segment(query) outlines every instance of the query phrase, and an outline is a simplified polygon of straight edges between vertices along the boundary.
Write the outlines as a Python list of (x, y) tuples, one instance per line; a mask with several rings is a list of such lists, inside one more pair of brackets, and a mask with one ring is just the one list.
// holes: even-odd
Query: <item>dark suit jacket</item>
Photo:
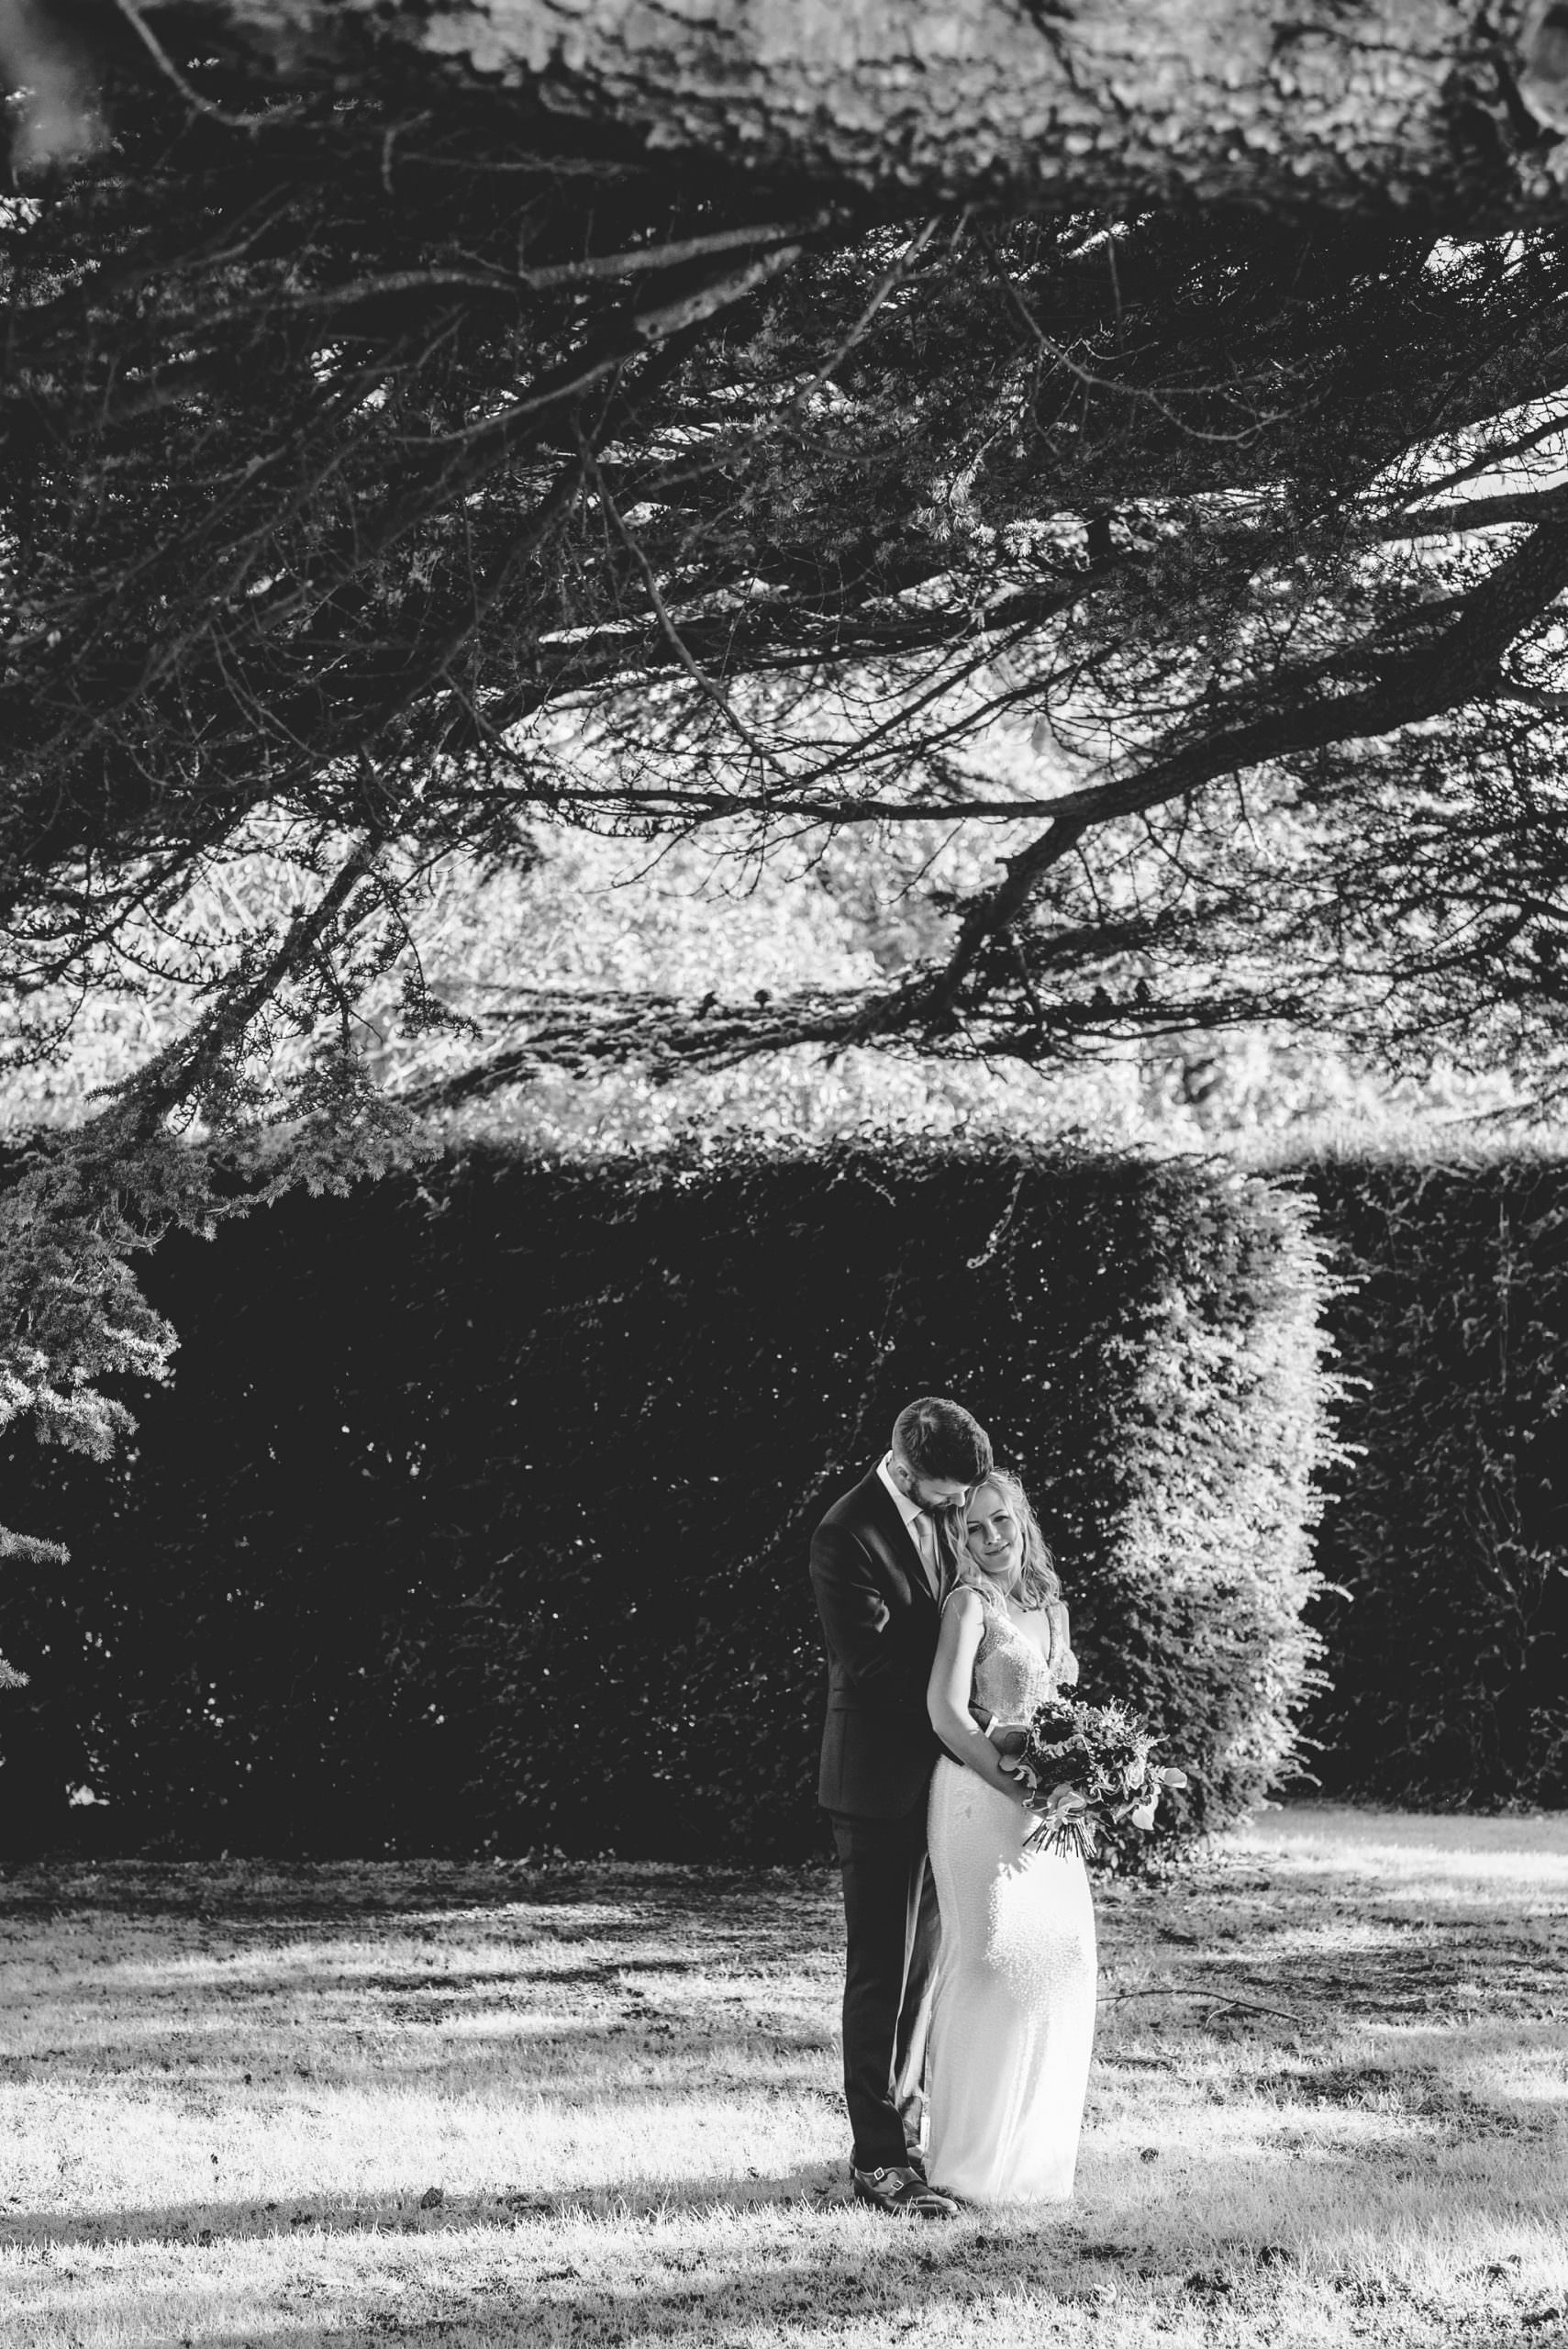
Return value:
[(811, 1538), (810, 1572), (828, 1650), (829, 1682), (818, 1791), (822, 1807), (858, 1817), (890, 1818), (908, 1812), (922, 1797), (941, 1746), (929, 1724), (926, 1695), (938, 1642), (940, 1610), (917, 1550), (890, 1495), (874, 1472), (830, 1508)]

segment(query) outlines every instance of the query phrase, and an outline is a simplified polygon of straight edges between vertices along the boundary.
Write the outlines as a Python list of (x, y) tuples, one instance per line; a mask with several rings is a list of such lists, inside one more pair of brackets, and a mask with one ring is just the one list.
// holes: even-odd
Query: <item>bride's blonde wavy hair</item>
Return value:
[[(1018, 1524), (1023, 1537), (1023, 1558), (1018, 1588), (1022, 1598), (1029, 1608), (1040, 1609), (1061, 1600), (1062, 1591), (1053, 1555), (1018, 1478), (1008, 1471), (995, 1468), (976, 1485), (969, 1501), (988, 1485), (999, 1490)], [(955, 1582), (975, 1588), (984, 1599), (995, 1598), (995, 1586), (970, 1554), (962, 1530), (966, 1511), (954, 1511), (959, 1550), (954, 1570)]]

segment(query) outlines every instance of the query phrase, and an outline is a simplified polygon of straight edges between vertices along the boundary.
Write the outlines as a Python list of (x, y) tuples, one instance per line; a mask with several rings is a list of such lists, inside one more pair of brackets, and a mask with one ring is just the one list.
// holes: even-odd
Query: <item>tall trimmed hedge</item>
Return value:
[(1330, 1682), (1311, 1709), (1312, 1767), (1326, 1788), (1440, 1807), (1568, 1803), (1568, 1163), (1529, 1152), (1449, 1164), (1378, 1157), (1324, 1160), (1305, 1170), (1346, 1283), (1329, 1309), (1341, 1369), (1350, 1375), (1338, 1421), (1357, 1457), (1338, 1474), (1318, 1541), (1318, 1563), (1329, 1586), (1314, 1611), (1329, 1647)]
[(1149, 1708), (1194, 1773), (1189, 1821), (1224, 1822), (1280, 1775), (1314, 1660), (1307, 1531), (1326, 1393), (1317, 1326), (1323, 1281), (1306, 1201), (1289, 1187), (1203, 1165), (971, 1147), (893, 1146), (784, 1158), (743, 1152), (583, 1166), (484, 1152), (344, 1200), (294, 1201), (157, 1257), (151, 1285), (183, 1337), (174, 1386), (140, 1397), (137, 1453), (111, 1469), (14, 1450), (0, 1476), (0, 1514), (70, 1542), (67, 1570), (0, 1578), (0, 1648), (34, 1674), (33, 1688), (0, 1708), (2, 1838), (15, 1849), (49, 1791), (77, 1778), (108, 1805), (82, 1811), (115, 1846), (314, 1852), (557, 1848), (635, 1854), (799, 1854), (821, 1843), (812, 1789), (825, 1678), (805, 1566), (807, 1532), (825, 1505), (880, 1454), (897, 1406), (924, 1390), (962, 1397), (1024, 1475), (1058, 1549), (1088, 1690)]

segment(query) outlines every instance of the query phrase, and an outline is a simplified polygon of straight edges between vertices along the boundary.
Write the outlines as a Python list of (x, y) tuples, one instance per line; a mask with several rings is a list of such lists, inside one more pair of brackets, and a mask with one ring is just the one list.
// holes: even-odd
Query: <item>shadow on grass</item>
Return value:
[[(755, 2086), (759, 2065), (782, 2093), (814, 2087), (833, 2048), (837, 1995), (808, 2019), (775, 2005), (767, 1975), (714, 1970), (716, 1953), (693, 1948), (694, 1921), (686, 1911), (681, 1947), (555, 1961), (570, 1944), (550, 1932), (520, 1942), (513, 1965), (358, 1972), (332, 1947), (274, 1968), (252, 1947), (202, 1978), (205, 1953), (188, 1951), (96, 1968), (113, 1998), (114, 2028), (105, 2033), (101, 2003), (89, 2017), (75, 2011), (72, 1979), (54, 1975), (35, 1992), (36, 2042), (0, 2054), (0, 2078), (10, 2084), (101, 2084), (132, 2074), (159, 2087), (196, 2087), (246, 2103), (246, 2090), (276, 2091), (304, 2078), (317, 2090), (448, 2087), (455, 2093), (589, 2093), (595, 2106), (641, 2109), (682, 2089)], [(1492, 2056), (1550, 2051), (1551, 2025), (1568, 2004), (1568, 1967), (1534, 1942), (1499, 1951), (1486, 1968), (1490, 2012), (1454, 2015), (1453, 1991), (1476, 1970), (1469, 1932), (1431, 1930), (1410, 1950), (1393, 1930), (1364, 1934), (1354, 1949), (1294, 1953), (1284, 1988), (1255, 1959), (1197, 1950), (1174, 1961), (1186, 1982), (1106, 1991), (1101, 2015), (1100, 2057), (1114, 2063), (1129, 2032), (1139, 2040), (1129, 2063), (1168, 2066), (1172, 2059), (1153, 2053), (1171, 2031), (1179, 2044), (1200, 2019), (1229, 2046), (1238, 2036), (1276, 2043), (1281, 2020), (1317, 2034), (1349, 2014), (1444, 2030), (1451, 2067), (1473, 2031), (1488, 2038)], [(1311, 2076), (1289, 2060), (1251, 2079), (1252, 2093), (1329, 2104), (1389, 2086), (1395, 2075)], [(751, 1915), (745, 1931), (754, 1966), (768, 1929)], [(217, 2044), (207, 2017), (212, 1995), (221, 1998), (224, 2032)], [(1433, 2114), (1445, 2101), (1431, 2066), (1423, 2097)], [(1473, 2099), (1456, 2088), (1445, 2103), (1473, 2111)], [(667, 2000), (639, 1985), (669, 1983)], [(1512, 2127), (1528, 2125), (1522, 2102)]]
[(770, 2208), (793, 2210), (799, 2214), (851, 2207), (847, 2166), (817, 2163), (789, 2173), (738, 2182), (732, 2173), (675, 2181), (613, 2183), (555, 2193), (521, 2189), (445, 2196), (428, 2209), (419, 2196), (354, 2198), (339, 2194), (296, 2198), (278, 2203), (187, 2201), (141, 2209), (88, 2211), (67, 2218), (0, 2211), (0, 2247), (76, 2247), (158, 2243), (190, 2251), (232, 2241), (292, 2240), (309, 2233), (366, 2237), (422, 2237), (460, 2232), (511, 2235), (533, 2224), (608, 2217), (636, 2221), (715, 2210), (750, 2212)]
[[(361, 2271), (339, 2302), (341, 2313), (324, 2319), (273, 2282), (256, 2290), (256, 2317), (239, 2329), (201, 2321), (201, 2280), (163, 2266), (161, 2307), (131, 2287), (114, 2304), (114, 2316), (150, 2349), (185, 2349), (197, 2337), (205, 2349), (259, 2349), (274, 2337), (296, 2349), (337, 2349), (393, 2335), (402, 2343), (569, 2343), (628, 2340), (731, 2341), (743, 2325), (747, 2337), (769, 2340), (866, 2321), (885, 2325), (888, 2340), (901, 2339), (916, 2319), (939, 2319), (945, 2305), (964, 2309), (991, 2288), (1028, 2279), (1051, 2296), (1051, 2277), (1038, 2269), (1038, 2242), (1048, 2222), (1026, 2221), (999, 2235), (994, 2225), (962, 2219), (946, 2227), (864, 2217), (837, 2202), (774, 2251), (756, 2241), (707, 2245), (640, 2240), (619, 2273), (600, 2277), (576, 2247), (553, 2243), (504, 2263), (493, 2257), (473, 2279), (427, 2277), (415, 2293)], [(683, 2208), (741, 2208), (717, 2188), (695, 2188)], [(141, 2331), (149, 2314), (170, 2327), (160, 2337)], [(169, 2317), (168, 2299), (178, 2298), (189, 2313)], [(656, 2278), (645, 2272), (657, 2260), (664, 2264)]]
[[(563, 2092), (599, 2110), (639, 2107), (695, 2091), (710, 2098), (765, 2085), (770, 2094), (795, 2094), (818, 2087), (824, 2057), (837, 2059), (830, 2028), (762, 2021), (747, 2030), (639, 2016), (623, 2022), (581, 2020), (517, 2035), (466, 2030), (456, 2044), (438, 2032), (450, 2013), (420, 2017), (432, 2030), (428, 2049), (403, 2040), (395, 2055), (352, 2065), (317, 2043), (311, 2063), (265, 2052), (243, 2038), (243, 2021), (231, 2021), (232, 2052), (215, 2056), (209, 2034), (197, 2026), (166, 2029), (160, 2043), (168, 2053), (154, 2060), (122, 2044), (74, 2039), (70, 2046), (50, 2046), (33, 2056), (0, 2054), (0, 2082), (9, 2086), (90, 2087), (132, 2077), (159, 2090), (231, 2094), (237, 2106), (249, 2110), (254, 2098), (306, 2081), (317, 2094), (376, 2087), (498, 2097)], [(373, 2030), (375, 2019), (360, 2017), (355, 2031)], [(393, 2015), (382, 2019), (388, 2030), (410, 2018)], [(324, 2035), (330, 2026), (317, 2021), (311, 2028)]]
[[(739, 2325), (759, 2339), (867, 2325), (891, 2342), (1022, 2288), (1075, 2319), (1093, 2319), (1109, 2290), (1146, 2299), (1151, 2313), (1217, 2321), (1226, 2340), (1265, 2332), (1286, 2281), (1307, 2252), (1338, 2256), (1334, 2243), (1266, 2240), (1226, 2221), (1248, 2202), (1247, 2167), (1240, 2160), (1216, 2165), (1213, 2225), (1184, 2238), (1156, 2218), (1146, 2231), (1124, 2215), (1109, 2241), (1089, 2234), (1084, 2207), (968, 2211), (948, 2224), (893, 2221), (859, 2210), (814, 2167), (738, 2189), (731, 2179), (692, 2179), (666, 2190), (633, 2181), (573, 2195), (475, 2199), (430, 2212), (312, 2212), (311, 2224), (330, 2233), (389, 2237), (387, 2274), (377, 2276), (373, 2252), (339, 2280), (314, 2270), (296, 2284), (274, 2277), (252, 2281), (258, 2314), (241, 2332), (197, 2322), (206, 2349), (255, 2349), (275, 2335), (305, 2349), (336, 2349), (392, 2332), (402, 2341), (732, 2340)], [(106, 2213), (95, 2232), (34, 2238), (54, 2243), (157, 2241), (179, 2249), (245, 2235), (289, 2236), (286, 2224), (255, 2225), (237, 2208), (228, 2227), (192, 2228), (209, 2212)], [(1366, 2277), (1354, 2207), (1341, 2207), (1348, 2264), (1313, 2280), (1311, 2290), (1344, 2299), (1349, 2311), (1378, 2310), (1378, 2337), (1392, 2337), (1404, 2287)], [(1557, 2221), (1562, 2201), (1555, 2179), (1543, 2174), (1537, 2190), (1488, 2196), (1465, 2180), (1464, 2223)], [(162, 2264), (156, 2286), (128, 2279), (117, 2314), (128, 2324), (165, 2311), (135, 2304), (156, 2290), (195, 2302), (205, 2288), (201, 2269)], [(405, 2251), (412, 2235), (468, 2237), (485, 2257), (443, 2270), (427, 2264), (411, 2296)], [(1405, 2199), (1404, 2237), (1444, 2236), (1456, 2213), (1440, 2198), (1413, 2189)], [(692, 2221), (763, 2212), (771, 2206), (791, 2224), (772, 2233), (723, 2226), (705, 2239)], [(643, 2222), (609, 2250), (569, 2228), (577, 2219)], [(293, 2295), (337, 2293), (340, 2313), (323, 2322)], [(188, 2344), (196, 2328), (189, 2315), (151, 2349)], [(1384, 2198), (1391, 2224), (1401, 2227), (1400, 2203)]]
[(715, 1917), (733, 1916), (751, 1927), (770, 1907), (839, 1898), (837, 1871), (828, 1860), (765, 1869), (655, 1863), (555, 1861), (537, 1865), (523, 1859), (488, 1862), (195, 1860), (7, 1860), (0, 1856), (0, 1915), (58, 1917), (80, 1910), (146, 1918), (190, 1917), (205, 1921), (430, 1920), (432, 1913), (576, 1906), (605, 1912), (591, 1927), (595, 1936), (640, 1930), (636, 1921), (614, 1915), (633, 1906), (651, 1917), (668, 1910), (689, 1916), (695, 1902)]
[[(965, 2210), (954, 2226), (863, 2213), (851, 2197), (847, 2161), (818, 2159), (785, 2172), (652, 2179), (644, 2176), (555, 2190), (512, 2186), (436, 2197), (321, 2191), (272, 2202), (194, 2200), (60, 2215), (0, 2211), (0, 2248), (94, 2246), (158, 2243), (194, 2252), (237, 2240), (295, 2240), (313, 2235), (426, 2239), (454, 2234), (515, 2238), (534, 2229), (550, 2234), (573, 2221), (682, 2224), (708, 2214), (786, 2213), (796, 2221), (853, 2217), (886, 2243), (984, 2249), (1048, 2233), (1076, 2243), (1073, 2257), (1153, 2262), (1143, 2273), (1177, 2269), (1230, 2245), (1237, 2256), (1288, 2263), (1296, 2254), (1273, 2237), (1283, 2220), (1277, 2199), (1259, 2200), (1257, 2158), (1270, 2149), (1269, 2136), (1208, 2162), (1174, 2145), (1180, 2190), (1205, 2213), (1202, 2242), (1171, 2243), (1169, 2220), (1152, 2211), (1147, 2234), (1122, 2210), (1118, 2242), (1079, 2241), (1102, 2196), (1092, 2118), (1074, 2203)], [(1429, 2067), (1394, 2076), (1373, 2066), (1328, 2076), (1350, 2114), (1374, 2099), (1390, 2121), (1386, 2137), (1300, 2143), (1287, 2128), (1290, 2154), (1284, 2209), (1313, 2229), (1327, 2216), (1359, 2238), (1364, 2214), (1347, 2171), (1361, 2170), (1376, 2197), (1381, 2224), (1396, 2242), (1537, 2221), (1554, 2231), (1562, 2222), (1561, 2166), (1551, 2158), (1491, 2180), (1464, 2160), (1447, 2170), (1441, 2155), (1557, 2139), (1568, 2085), (1550, 2099), (1482, 2098), (1445, 2085)], [(1284, 2097), (1309, 2083), (1287, 2076), (1273, 2083)], [(657, 2256), (657, 2237), (644, 2236), (638, 2251)], [(1258, 2238), (1259, 2210), (1267, 2208), (1269, 2233)]]

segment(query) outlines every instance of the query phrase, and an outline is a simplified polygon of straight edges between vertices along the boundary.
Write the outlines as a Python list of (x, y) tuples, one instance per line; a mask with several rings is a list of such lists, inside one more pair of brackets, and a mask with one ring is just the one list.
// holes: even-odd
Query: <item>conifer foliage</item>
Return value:
[[(478, 1098), (551, 1068), (712, 1066), (802, 1043), (1062, 1063), (1155, 1035), (1260, 1018), (1328, 1026), (1397, 1063), (1507, 1055), (1560, 1085), (1565, 1063), (1561, 652), (1565, 255), (1550, 143), (1518, 97), (1551, 77), (1445, 4), (1417, 36), (1397, 7), (1329, 12), (1284, 80), (1269, 12), (1222, 11), (1251, 47), (1154, 43), (1148, 14), (1100, 2), (1058, 28), (1005, 6), (968, 12), (977, 120), (964, 121), (956, 61), (916, 159), (906, 111), (871, 117), (848, 165), (795, 138), (808, 108), (715, 143), (692, 115), (755, 81), (601, 71), (620, 39), (675, 39), (660, 11), (577, 10), (569, 72), (555, 11), (120, 6), (5, 12), (3, 64), (28, 86), (15, 186), (0, 209), (0, 1059), (47, 1059), (83, 998), (123, 1000), (177, 972), (192, 1009), (84, 1135), (0, 1198), (0, 1413), (96, 1444), (115, 1417), (95, 1385), (168, 1350), (125, 1267), (166, 1228), (201, 1229), (234, 1203), (170, 1139), (190, 1128), (265, 1141), (273, 1175), (331, 1184), (387, 1163), (397, 1119), (362, 1079), (356, 1011), (395, 968), (411, 1025), (445, 1016), (422, 979), (411, 897), (432, 861), (527, 859), (532, 829), (564, 817), (656, 838), (724, 821), (754, 851), (806, 826), (995, 823), (996, 867), (943, 915), (931, 954), (883, 983), (659, 1002), (525, 985), (420, 1109)], [(728, 37), (807, 75), (870, 25), (789, 9), (736, 11)], [(298, 896), (216, 930), (205, 909), (261, 839), (286, 845)], [(549, 20), (543, 76), (469, 58), (463, 43), (503, 14), (513, 29)], [(266, 1048), (280, 1021), (320, 1046), (305, 1084), (274, 1082)], [(1026, 84), (1042, 94), (1039, 154), (986, 119)], [(1130, 72), (1162, 137), (1127, 127)], [(1075, 106), (1095, 126), (1051, 142)]]
[(869, 1144), (792, 1159), (740, 1152), (567, 1167), (486, 1152), (338, 1201), (288, 1202), (202, 1246), (172, 1242), (155, 1261), (152, 1287), (187, 1349), (179, 1385), (142, 1399), (139, 1458), (92, 1465), (61, 1457), (28, 1497), (69, 1535), (72, 1564), (0, 1583), (0, 1642), (33, 1676), (1, 1718), (13, 1834), (39, 1833), (73, 1776), (102, 1800), (73, 1812), (122, 1848), (615, 1852), (671, 1856), (802, 1854), (820, 1842), (813, 1785), (827, 1675), (805, 1567), (809, 1530), (830, 1499), (875, 1463), (900, 1404), (923, 1390), (962, 1396), (1024, 1476), (1058, 1552), (1086, 1691), (1149, 1711), (1193, 1781), (1166, 1824), (1190, 1831), (1228, 1821), (1286, 1772), (1318, 1644), (1302, 1621), (1329, 1390), (1317, 1327), (1323, 1283), (1304, 1202), (1292, 1191), (1212, 1169), (967, 1145), (924, 1152)]
[(1327, 1588), (1315, 1614), (1333, 1658), (1329, 1683), (1312, 1708), (1310, 1767), (1326, 1787), (1442, 1809), (1568, 1803), (1568, 1166), (1547, 1152), (1411, 1161), (1373, 1155), (1321, 1161), (1306, 1171), (1343, 1282), (1330, 1307), (1330, 1324), (1346, 1382), (1340, 1423), (1353, 1455), (1325, 1512), (1318, 1550)]

